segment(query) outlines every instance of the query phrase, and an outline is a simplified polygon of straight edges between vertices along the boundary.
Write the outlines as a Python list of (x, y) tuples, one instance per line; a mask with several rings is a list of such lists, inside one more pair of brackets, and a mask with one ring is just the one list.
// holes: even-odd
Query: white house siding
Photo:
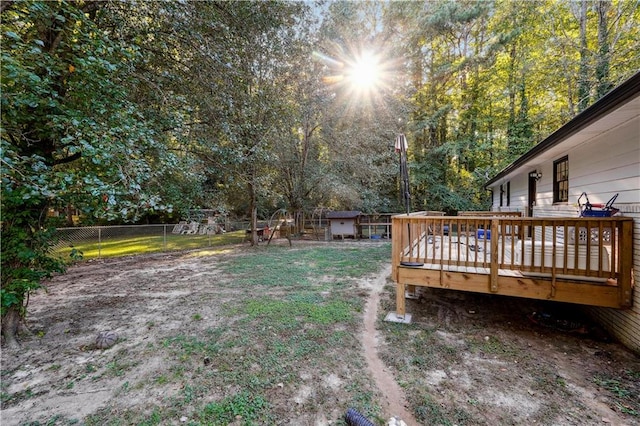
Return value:
[(605, 203), (615, 194), (620, 193), (614, 204), (619, 207), (625, 204), (640, 204), (640, 120), (631, 120), (625, 124), (609, 131), (591, 142), (578, 147), (568, 152), (569, 158), (569, 186), (572, 195), (578, 197), (583, 191), (588, 194), (590, 201), (594, 203)]
[[(543, 175), (537, 186), (537, 205), (534, 209), (534, 216), (542, 217), (563, 216), (577, 217), (579, 213), (578, 198), (585, 191), (591, 203), (607, 203), (617, 192), (618, 196), (614, 203), (615, 207), (620, 209), (620, 215), (634, 218), (634, 283), (640, 283), (640, 160), (639, 119), (628, 122), (559, 156), (555, 159), (568, 155), (569, 167), (569, 203), (562, 205), (553, 205), (552, 199), (553, 160), (537, 168)], [(632, 308), (627, 310), (588, 307), (588, 313), (623, 344), (635, 352), (640, 354), (640, 290), (634, 290)], [(513, 192), (513, 182), (511, 186)]]
[(635, 287), (633, 297), (633, 307), (627, 310), (621, 310), (615, 309), (590, 307), (588, 311), (591, 316), (622, 343), (627, 347), (640, 355), (640, 289), (637, 288), (640, 281), (640, 214), (637, 210), (640, 209), (640, 204), (636, 205), (636, 212), (630, 213), (626, 212), (624, 216), (634, 216), (634, 254), (633, 258), (634, 278)]
[[(586, 308), (588, 314), (592, 317), (623, 344), (640, 355), (640, 291), (637, 287), (640, 282), (640, 119), (636, 114), (635, 118), (596, 137), (588, 138), (582, 143), (568, 150), (562, 150), (562, 142), (545, 153), (545, 159), (533, 159), (529, 165), (522, 166), (515, 175), (493, 184), (491, 188), (494, 192), (492, 211), (527, 211), (528, 183), (528, 173), (535, 170), (543, 175), (537, 183), (536, 205), (534, 209), (534, 217), (579, 217), (578, 197), (585, 191), (591, 203), (605, 203), (615, 195), (619, 194), (614, 204), (620, 211), (620, 215), (634, 218), (634, 253), (633, 260), (635, 285), (632, 308), (623, 310), (593, 307)], [(568, 155), (569, 179), (569, 203), (553, 205), (553, 161), (561, 158)], [(500, 184), (506, 183), (509, 179), (511, 196), (510, 206), (500, 206)]]
[[(625, 124), (566, 152), (558, 153), (557, 157), (538, 167), (537, 170), (543, 174), (537, 185), (536, 207), (534, 209), (534, 216), (543, 217), (568, 216), (579, 216), (578, 198), (585, 191), (591, 203), (607, 203), (615, 194), (619, 194), (614, 204), (618, 208), (632, 208), (640, 203), (640, 148), (638, 119)], [(568, 155), (569, 179), (569, 200), (567, 204), (553, 205), (553, 161)], [(525, 181), (523, 202), (526, 207), (527, 185)], [(510, 185), (513, 191), (514, 183)]]
[[(503, 197), (503, 206), (500, 206), (500, 186), (494, 187), (493, 189), (494, 193), (493, 198), (493, 210), (505, 212), (520, 212), (524, 215), (526, 214), (527, 200), (527, 176), (519, 175), (510, 180), (510, 195), (509, 206), (507, 206), (506, 192)], [(507, 181), (503, 182), (506, 186)]]

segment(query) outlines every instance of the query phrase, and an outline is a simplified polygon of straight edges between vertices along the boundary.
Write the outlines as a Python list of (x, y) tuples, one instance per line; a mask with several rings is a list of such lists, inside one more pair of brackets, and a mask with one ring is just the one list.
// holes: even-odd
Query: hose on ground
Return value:
[(345, 414), (345, 420), (349, 426), (374, 426), (374, 424), (367, 419), (360, 413), (356, 410), (350, 407)]

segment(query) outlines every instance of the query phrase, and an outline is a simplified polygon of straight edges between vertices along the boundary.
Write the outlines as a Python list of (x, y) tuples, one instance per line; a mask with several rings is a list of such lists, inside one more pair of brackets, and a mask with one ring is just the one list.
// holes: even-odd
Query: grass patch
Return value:
[(442, 407), (428, 395), (424, 395), (415, 409), (415, 413), (416, 419), (422, 424), (430, 424), (445, 425), (447, 426), (452, 425), (449, 414), (444, 411), (443, 407)]
[(610, 392), (610, 398), (612, 401), (612, 407), (617, 411), (636, 417), (640, 417), (640, 400), (637, 395), (640, 395), (640, 371), (623, 370), (618, 376), (606, 375), (598, 375), (593, 378), (594, 383)]
[[(174, 328), (167, 334), (162, 334), (160, 320), (145, 319), (140, 326), (162, 337), (131, 348), (125, 353), (117, 354), (100, 365), (86, 364), (81, 372), (91, 375), (96, 387), (109, 380), (117, 379), (119, 383), (115, 398), (105, 407), (81, 420), (84, 425), (147, 425), (183, 423), (189, 425), (243, 425), (276, 424), (286, 419), (300, 420), (300, 424), (312, 424), (315, 413), (324, 416), (334, 424), (341, 424), (343, 414), (351, 405), (379, 424), (384, 422), (375, 386), (367, 371), (360, 340), (361, 318), (368, 291), (360, 289), (359, 280), (378, 272), (390, 258), (390, 244), (364, 244), (360, 247), (331, 245), (290, 247), (264, 244), (229, 256), (218, 253), (211, 255), (216, 264), (215, 291), (204, 303), (216, 305), (214, 315), (210, 315), (211, 307), (195, 304), (180, 312), (183, 327)], [(100, 246), (102, 256), (122, 254), (124, 245), (123, 240)], [(157, 359), (159, 367), (151, 372), (137, 366), (146, 357)], [(128, 247), (133, 250), (138, 244), (148, 250), (152, 240), (130, 238)], [(82, 381), (68, 379), (60, 385), (80, 387)], [(93, 248), (76, 246), (92, 255)], [(185, 241), (194, 236), (172, 236)], [(1, 396), (5, 401), (11, 398), (6, 392)], [(159, 396), (152, 401), (148, 397), (150, 393)], [(23, 399), (29, 395), (17, 395)]]
[(322, 303), (322, 304), (304, 301), (276, 300), (252, 299), (245, 302), (241, 308), (252, 319), (260, 319), (269, 323), (275, 323), (284, 321), (288, 321), (291, 317), (299, 318), (305, 323), (326, 325), (341, 322), (350, 322), (354, 317), (354, 311), (355, 307), (342, 300), (336, 300)]
[(31, 422), (24, 425), (25, 426), (44, 426), (65, 425), (75, 425), (80, 423), (77, 419), (70, 419), (60, 414), (56, 414), (47, 420), (42, 422), (38, 421)]
[(127, 371), (139, 363), (137, 362), (130, 362), (116, 359), (106, 365), (106, 367), (108, 374), (114, 377), (120, 377), (125, 375)]
[(162, 346), (166, 348), (173, 348), (176, 350), (180, 357), (190, 357), (195, 355), (200, 356), (217, 356), (221, 349), (221, 337), (224, 332), (222, 329), (208, 329), (205, 336), (201, 337), (180, 335), (165, 339), (162, 343)]
[[(376, 266), (390, 258), (390, 244), (385, 244), (360, 248), (315, 247), (302, 249), (292, 249), (284, 247), (258, 247), (253, 251), (244, 256), (232, 258), (220, 265), (223, 270), (234, 277), (233, 285), (248, 287), (272, 287), (305, 288), (326, 286), (326, 277), (356, 278), (376, 271)], [(334, 283), (331, 288), (336, 288)]]
[[(312, 364), (319, 374), (308, 386), (316, 386), (323, 376), (345, 368), (354, 369), (350, 376), (358, 376), (364, 367), (357, 327), (365, 300), (355, 292), (355, 279), (373, 271), (370, 264), (362, 268), (362, 259), (370, 256), (369, 250), (373, 248), (377, 262), (388, 261), (389, 247), (365, 246), (361, 249), (330, 249), (314, 247), (299, 249), (274, 246), (253, 248), (245, 255), (231, 257), (217, 264), (231, 279), (222, 287), (245, 288), (250, 281), (261, 288), (259, 298), (252, 292), (247, 292), (253, 297), (228, 300), (221, 305), (225, 325), (194, 335), (180, 334), (164, 339), (160, 346), (167, 351), (168, 358), (174, 360), (171, 371), (154, 377), (153, 384), (158, 386), (182, 381), (183, 396), (174, 397), (169, 405), (175, 407), (194, 406), (211, 395), (218, 395), (215, 401), (204, 404), (190, 416), (190, 424), (272, 424), (281, 416), (273, 411), (274, 406), (264, 390), (287, 388), (288, 396), (280, 396), (291, 400), (304, 384), (300, 376)], [(352, 404), (375, 418), (380, 412), (370, 384), (352, 385), (345, 383)], [(321, 391), (306, 406), (304, 401), (296, 409), (313, 410), (323, 407), (326, 412), (334, 410), (335, 402), (330, 392)], [(170, 412), (164, 409), (161, 416), (165, 421)], [(341, 284), (331, 291), (335, 281)], [(196, 314), (192, 314), (191, 321), (196, 320)], [(154, 420), (147, 414), (146, 421)]]
[(64, 259), (71, 259), (72, 249), (80, 252), (83, 259), (105, 258), (168, 251), (189, 250), (201, 248), (229, 245), (243, 242), (245, 235), (244, 231), (236, 231), (223, 234), (209, 235), (185, 235), (167, 234), (166, 237), (162, 235), (155, 235), (108, 237), (99, 242), (97, 236), (82, 240), (74, 240), (72, 244), (60, 244), (55, 253)]
[(313, 275), (332, 275), (337, 272), (342, 276), (352, 277), (375, 271), (375, 265), (382, 261), (388, 261), (390, 256), (390, 244), (367, 246), (360, 248), (313, 247), (301, 249), (292, 249), (285, 247), (260, 247), (244, 256), (231, 260), (226, 267), (229, 273), (240, 274), (249, 273), (256, 267), (263, 267), (263, 272), (268, 269), (275, 268), (282, 271), (303, 269), (313, 271)]
[(252, 395), (247, 392), (240, 392), (240, 393), (230, 396), (218, 402), (213, 402), (206, 405), (195, 415), (196, 419), (204, 424), (221, 425), (229, 424), (235, 421), (239, 420), (244, 424), (252, 424), (257, 423), (264, 424), (264, 422), (272, 421), (267, 414), (268, 403), (264, 398), (258, 395)]
[(437, 336), (434, 328), (424, 327), (417, 324), (406, 324), (384, 323), (385, 331), (385, 338), (391, 347), (398, 347), (402, 348), (403, 357), (380, 355), (387, 364), (394, 366), (399, 370), (409, 372), (413, 370), (419, 370), (427, 366), (431, 368), (446, 368), (450, 365), (460, 362), (460, 358), (461, 354), (459, 348), (454, 348)]
[(474, 352), (489, 355), (493, 355), (500, 358), (511, 359), (523, 359), (526, 354), (524, 354), (513, 345), (508, 342), (504, 342), (494, 336), (487, 336), (485, 337), (472, 337), (469, 339), (470, 345), (470, 349)]

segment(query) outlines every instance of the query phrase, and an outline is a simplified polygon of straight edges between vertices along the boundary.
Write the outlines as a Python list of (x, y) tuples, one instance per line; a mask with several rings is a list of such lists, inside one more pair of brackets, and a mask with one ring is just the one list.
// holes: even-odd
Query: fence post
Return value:
[(163, 251), (166, 251), (167, 249), (167, 224), (164, 224), (163, 227)]
[(100, 260), (101, 256), (101, 227), (98, 227), (98, 257)]

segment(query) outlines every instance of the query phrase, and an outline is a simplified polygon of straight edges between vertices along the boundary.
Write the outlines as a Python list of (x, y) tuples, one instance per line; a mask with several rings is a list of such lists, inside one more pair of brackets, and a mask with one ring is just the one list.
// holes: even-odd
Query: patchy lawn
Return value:
[[(246, 245), (178, 253), (159, 254), (83, 262), (47, 283), (48, 292), (41, 291), (31, 298), (28, 323), (33, 335), (23, 337), (20, 351), (2, 350), (2, 425), (85, 424), (89, 425), (230, 424), (345, 425), (344, 414), (351, 406), (376, 424), (382, 424), (397, 414), (408, 424), (476, 425), (509, 424), (637, 424), (640, 419), (638, 396), (640, 360), (599, 333), (579, 334), (558, 329), (557, 323), (532, 322), (547, 305), (536, 302), (426, 289), (419, 299), (406, 304), (415, 319), (410, 326), (383, 322), (385, 314), (394, 309), (393, 287), (389, 281), (389, 242), (307, 242), (251, 248)], [(95, 337), (103, 330), (113, 330), (120, 336), (115, 346), (101, 351), (94, 346)]]
[[(620, 345), (612, 342), (604, 332), (589, 321), (575, 305), (436, 289), (418, 289), (419, 300), (407, 300), (407, 312), (412, 313), (413, 321), (410, 325), (379, 323), (386, 343), (379, 353), (403, 388), (418, 423), (426, 425), (533, 425), (635, 425), (640, 424), (640, 359)], [(390, 286), (388, 296), (382, 303), (381, 311), (392, 311), (396, 305)]]

